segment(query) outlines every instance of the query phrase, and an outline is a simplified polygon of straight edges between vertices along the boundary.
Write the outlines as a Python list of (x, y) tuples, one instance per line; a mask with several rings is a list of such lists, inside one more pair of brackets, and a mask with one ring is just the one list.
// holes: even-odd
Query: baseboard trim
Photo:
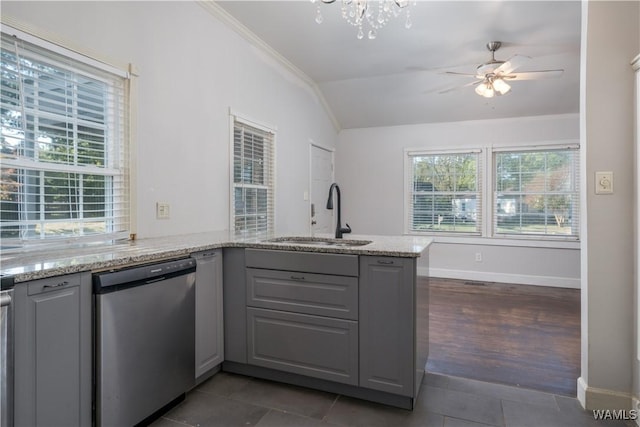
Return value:
[(628, 411), (633, 408), (632, 403), (633, 399), (631, 394), (605, 389), (602, 389), (588, 386), (582, 377), (579, 377), (577, 381), (577, 398), (584, 409), (589, 410), (599, 409), (620, 410)]
[(549, 276), (541, 276), (501, 273), (457, 270), (434, 268), (418, 267), (417, 270), (418, 275), (443, 278), (503, 283), (509, 283), (530, 285), (580, 289), (581, 286), (580, 279), (572, 278)]

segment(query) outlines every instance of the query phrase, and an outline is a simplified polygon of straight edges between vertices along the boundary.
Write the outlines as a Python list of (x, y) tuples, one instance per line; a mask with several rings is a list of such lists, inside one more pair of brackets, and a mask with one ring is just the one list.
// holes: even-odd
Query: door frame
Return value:
[[(314, 148), (323, 150), (329, 152), (331, 155), (331, 164), (332, 166), (331, 181), (335, 183), (335, 148), (316, 143), (311, 139), (309, 139), (309, 187), (308, 208), (308, 233), (310, 236), (312, 232), (311, 217), (311, 207), (313, 196), (312, 181), (313, 183), (313, 172), (312, 168), (313, 156), (313, 152)], [(331, 214), (333, 217), (333, 210)]]

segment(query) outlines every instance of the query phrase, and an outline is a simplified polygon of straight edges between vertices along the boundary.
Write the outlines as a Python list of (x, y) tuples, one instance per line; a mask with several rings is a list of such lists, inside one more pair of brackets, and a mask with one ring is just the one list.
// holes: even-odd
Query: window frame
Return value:
[[(439, 236), (462, 237), (471, 237), (480, 238), (484, 233), (484, 199), (483, 195), (485, 168), (484, 162), (483, 149), (475, 148), (463, 148), (454, 150), (450, 149), (437, 150), (437, 149), (404, 149), (404, 210), (404, 234)], [(413, 162), (413, 158), (423, 156), (453, 156), (471, 154), (476, 155), (476, 202), (478, 206), (477, 213), (477, 217), (480, 217), (480, 221), (476, 220), (476, 231), (472, 232), (443, 230), (443, 231), (428, 230), (422, 231), (412, 229), (412, 221), (414, 208), (412, 199), (413, 193), (413, 179), (414, 175)], [(464, 191), (460, 193), (468, 193), (468, 191)]]
[[(276, 195), (276, 142), (277, 128), (274, 126), (270, 126), (251, 119), (230, 109), (229, 120), (230, 137), (229, 154), (230, 161), (229, 186), (230, 190), (229, 195), (229, 225), (230, 233), (237, 237), (254, 238), (252, 237), (272, 235), (275, 231), (276, 211), (275, 205)], [(252, 128), (269, 136), (269, 140), (270, 148), (265, 152), (269, 157), (267, 166), (262, 172), (266, 178), (266, 183), (258, 184), (235, 182), (235, 133), (237, 124), (244, 127)], [(249, 189), (249, 188), (264, 189), (267, 191), (266, 226), (266, 230), (248, 229), (239, 230), (236, 226), (236, 214), (235, 191), (238, 188)]]
[[(491, 234), (491, 238), (513, 240), (515, 239), (526, 240), (580, 242), (580, 223), (582, 216), (580, 200), (580, 190), (581, 182), (579, 161), (580, 163), (580, 146), (577, 142), (569, 144), (549, 144), (511, 147), (494, 147), (491, 151), (492, 176), (490, 201), (491, 215), (491, 222), (490, 226)], [(574, 188), (572, 192), (577, 198), (576, 202), (572, 203), (572, 207), (576, 207), (578, 212), (577, 218), (577, 222), (572, 222), (571, 227), (573, 231), (570, 235), (538, 233), (510, 233), (498, 232), (497, 215), (495, 211), (496, 201), (499, 193), (497, 180), (498, 176), (496, 156), (501, 153), (536, 153), (565, 152), (568, 151), (574, 151), (574, 158), (572, 163), (574, 167), (571, 171)], [(551, 193), (553, 192), (546, 192), (544, 194)], [(524, 194), (526, 192), (518, 192)]]
[[(41, 64), (47, 64), (65, 74), (102, 83), (108, 90), (100, 95), (105, 101), (102, 120), (95, 121), (80, 117), (80, 108), (74, 94), (73, 114), (61, 114), (38, 108), (39, 104), (28, 105), (21, 99), (25, 96), (20, 88), (20, 104), (16, 107), (22, 111), (23, 120), (31, 120), (21, 127), (36, 125), (41, 118), (50, 118), (68, 126), (72, 124), (73, 132), (66, 145), (75, 152), (73, 161), (60, 162), (38, 161), (38, 150), (34, 144), (44, 144), (32, 137), (34, 146), (32, 155), (9, 155), (2, 158), (2, 170), (14, 169), (21, 174), (29, 174), (40, 177), (37, 183), (25, 187), (25, 192), (30, 188), (36, 188), (41, 199), (37, 202), (38, 209), (37, 218), (20, 219), (13, 221), (3, 221), (3, 227), (11, 226), (20, 228), (19, 237), (3, 237), (3, 245), (8, 246), (7, 252), (43, 246), (65, 246), (73, 244), (129, 238), (132, 231), (132, 212), (130, 178), (130, 103), (131, 73), (4, 24), (2, 29), (3, 37), (13, 38), (18, 52), (7, 49), (7, 53)], [(74, 193), (79, 201), (77, 211), (69, 211), (69, 218), (60, 220), (47, 218), (43, 198), (46, 184), (43, 179), (46, 174), (61, 174), (67, 174), (67, 181), (75, 180)], [(104, 215), (96, 218), (105, 225), (105, 232), (85, 234), (82, 224), (86, 222), (84, 214), (86, 203), (82, 180), (92, 175), (102, 177), (104, 193), (100, 202), (104, 207)], [(78, 161), (78, 150), (82, 126), (92, 129), (102, 129), (98, 143), (100, 149), (102, 166)], [(35, 224), (46, 225), (61, 222), (75, 225), (71, 228), (79, 231), (49, 235), (42, 230), (38, 235), (26, 235), (28, 228)], [(29, 133), (16, 137), (27, 141)]]

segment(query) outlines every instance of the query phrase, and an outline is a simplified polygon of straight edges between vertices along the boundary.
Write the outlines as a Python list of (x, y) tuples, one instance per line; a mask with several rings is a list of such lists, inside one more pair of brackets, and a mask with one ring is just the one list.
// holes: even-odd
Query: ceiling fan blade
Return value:
[(533, 80), (551, 78), (557, 78), (562, 76), (564, 70), (561, 69), (557, 70), (546, 70), (534, 71), (515, 73), (501, 76), (509, 81), (524, 80)]
[(484, 78), (483, 76), (479, 76), (476, 74), (466, 73), (454, 72), (450, 71), (446, 71), (442, 74), (456, 75), (470, 77), (472, 77), (480, 79)]
[(494, 74), (511, 74), (515, 70), (528, 62), (531, 58), (527, 56), (519, 55), (514, 55), (494, 70)]
[(442, 94), (450, 92), (461, 89), (467, 87), (477, 85), (483, 81), (484, 80), (476, 80), (478, 81), (473, 81), (469, 83), (462, 85), (460, 85), (441, 90), (436, 93), (441, 94)]

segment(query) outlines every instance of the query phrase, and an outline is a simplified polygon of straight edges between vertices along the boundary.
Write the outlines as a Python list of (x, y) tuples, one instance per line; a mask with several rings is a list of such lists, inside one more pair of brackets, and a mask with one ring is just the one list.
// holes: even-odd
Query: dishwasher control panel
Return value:
[(195, 272), (196, 268), (196, 260), (189, 258), (156, 263), (97, 273), (93, 275), (93, 289), (96, 294), (111, 292), (132, 286), (137, 286), (145, 282), (149, 283), (177, 276)]

